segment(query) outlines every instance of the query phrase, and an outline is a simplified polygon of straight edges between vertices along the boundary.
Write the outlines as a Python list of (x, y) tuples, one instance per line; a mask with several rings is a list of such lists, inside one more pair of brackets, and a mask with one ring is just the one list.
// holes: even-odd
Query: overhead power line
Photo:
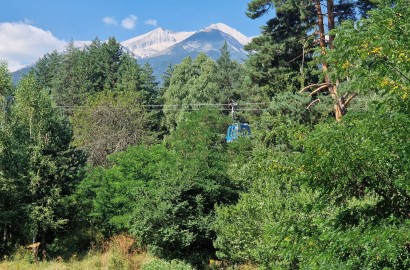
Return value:
[[(231, 111), (231, 103), (189, 103), (187, 104), (142, 104), (139, 106), (146, 108), (149, 110), (160, 110), (164, 109), (171, 110), (184, 110), (189, 111), (198, 110), (199, 108), (210, 107), (220, 107), (218, 108), (212, 108), (222, 111)], [(240, 103), (236, 106), (235, 110), (246, 111), (252, 111), (263, 110), (259, 106), (271, 104), (267, 102), (255, 102), (253, 103), (249, 102), (247, 103)], [(66, 106), (56, 106), (59, 108), (66, 110), (74, 110), (78, 108), (87, 108), (90, 106), (78, 105), (68, 105)]]

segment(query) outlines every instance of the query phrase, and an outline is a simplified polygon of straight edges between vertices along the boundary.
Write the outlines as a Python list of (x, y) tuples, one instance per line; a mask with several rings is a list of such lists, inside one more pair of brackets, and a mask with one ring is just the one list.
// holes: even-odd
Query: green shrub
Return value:
[(167, 261), (159, 259), (153, 259), (146, 263), (142, 266), (142, 270), (194, 270), (194, 268), (190, 265), (181, 261), (177, 260)]

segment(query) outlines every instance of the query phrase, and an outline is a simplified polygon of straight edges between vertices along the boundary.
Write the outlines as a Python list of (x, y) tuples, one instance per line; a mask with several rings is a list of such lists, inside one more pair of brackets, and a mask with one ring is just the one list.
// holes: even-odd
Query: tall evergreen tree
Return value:
[(72, 41), (66, 48), (66, 53), (62, 55), (62, 63), (58, 69), (58, 73), (53, 82), (53, 86), (52, 90), (54, 98), (59, 106), (66, 106), (68, 107), (81, 105), (87, 95), (91, 90), (91, 83), (88, 79), (87, 71), (86, 59), (84, 51), (76, 47)]
[(349, 97), (340, 96), (337, 91), (337, 82), (331, 82), (327, 76), (328, 62), (321, 61), (320, 66), (322, 70), (323, 83), (317, 83), (318, 79), (310, 73), (315, 71), (317, 65), (309, 65), (312, 69), (307, 69), (306, 63), (311, 62), (314, 48), (318, 47), (319, 54), (325, 55), (327, 48), (333, 49), (334, 35), (331, 31), (345, 19), (356, 19), (356, 7), (363, 8), (360, 4), (365, 2), (345, 0), (341, 1), (328, 0), (324, 1), (318, 0), (313, 1), (299, 0), (278, 1), (252, 0), (248, 5), (247, 15), (251, 18), (258, 18), (267, 13), (274, 7), (276, 16), (267, 22), (267, 26), (263, 27), (262, 35), (254, 39), (246, 48), (255, 53), (250, 56), (248, 63), (251, 67), (251, 77), (254, 82), (265, 88), (269, 96), (281, 91), (295, 91), (299, 89), (307, 90), (312, 89), (312, 96), (321, 91), (325, 90), (334, 98), (334, 114), (338, 120), (346, 113), (346, 108), (355, 94)]
[(220, 95), (218, 98), (219, 101), (225, 103), (229, 103), (232, 99), (237, 100), (240, 98), (240, 93), (241, 77), (243, 70), (239, 63), (235, 61), (231, 60), (228, 44), (225, 42), (223, 46), (220, 51), (221, 53), (220, 57), (216, 61), (216, 71), (215, 78)]
[[(325, 60), (327, 51), (335, 49), (334, 44), (335, 35), (333, 31), (335, 29), (336, 23), (340, 24), (343, 20), (350, 19), (354, 20), (357, 18), (355, 10), (355, 2), (359, 8), (366, 9), (361, 13), (365, 12), (369, 5), (359, 5), (362, 3), (366, 3), (368, 1), (348, 1), (350, 0), (343, 1), (325, 0), (327, 1), (317, 0), (313, 0), (316, 17), (316, 39), (319, 47), (318, 50), (320, 57), (320, 64), (322, 71), (322, 81), (309, 85), (305, 88), (302, 88), (302, 92), (312, 88), (311, 97), (322, 91), (324, 91), (333, 98), (334, 103), (333, 108), (336, 120), (340, 120), (347, 112), (347, 108), (351, 100), (356, 97), (357, 93), (346, 93), (342, 96), (338, 91), (339, 80), (344, 78), (338, 78), (333, 81), (330, 79), (328, 73), (329, 63)], [(317, 99), (312, 102), (320, 101)]]
[(140, 66), (133, 57), (128, 54), (123, 54), (121, 58), (121, 63), (118, 69), (118, 80), (115, 86), (114, 91), (121, 91), (128, 92), (137, 91), (141, 90), (141, 82), (142, 70)]
[[(44, 56), (37, 61), (34, 67), (34, 73), (38, 84), (40, 88), (52, 89), (55, 85), (56, 80), (58, 80), (58, 76), (61, 75), (60, 69), (61, 69), (64, 56), (60, 52), (54, 51)], [(69, 46), (67, 47), (69, 51), (73, 49)], [(72, 47), (72, 42), (71, 45)]]
[(116, 41), (114, 37), (110, 37), (106, 42), (102, 43), (101, 47), (102, 59), (101, 58), (102, 63), (98, 63), (103, 67), (105, 77), (104, 80), (104, 89), (113, 89), (117, 83), (118, 77), (118, 70), (120, 66), (123, 52), (120, 43)]
[(157, 82), (155, 77), (153, 74), (153, 69), (149, 63), (145, 63), (143, 67), (142, 68), (141, 72), (140, 91), (141, 91), (146, 94), (147, 97), (146, 102), (149, 104), (153, 104), (157, 102), (159, 92), (158, 87), (159, 83)]
[(313, 39), (309, 34), (313, 26), (313, 16), (312, 9), (310, 4), (305, 5), (300, 1), (274, 1), (254, 0), (249, 3), (247, 15), (253, 19), (258, 18), (267, 13), (274, 7), (276, 16), (269, 20), (266, 25), (262, 27), (262, 34), (252, 40), (252, 42), (245, 47), (250, 53), (248, 64), (252, 81), (265, 89), (269, 96), (273, 96), (275, 92), (291, 91), (295, 91), (310, 81), (307, 63), (311, 60), (312, 53), (311, 49)]
[(172, 75), (174, 68), (171, 63), (167, 66), (167, 70), (163, 73), (161, 77), (162, 79), (162, 88), (163, 90), (161, 92), (168, 87), (169, 87)]

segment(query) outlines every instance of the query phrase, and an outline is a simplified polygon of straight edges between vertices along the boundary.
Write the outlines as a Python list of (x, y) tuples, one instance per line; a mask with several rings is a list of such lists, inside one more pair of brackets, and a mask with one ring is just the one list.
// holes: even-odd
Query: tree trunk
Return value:
[[(335, 84), (331, 83), (329, 77), (327, 73), (328, 69), (328, 63), (324, 62), (322, 64), (322, 70), (324, 73), (324, 77), (325, 83), (329, 84), (328, 91), (334, 100), (334, 111), (336, 120), (340, 121), (347, 112), (347, 108), (348, 104), (357, 94), (353, 94), (348, 99), (346, 95), (339, 97), (337, 90), (338, 84), (338, 80)], [(321, 0), (314, 0), (315, 7), (317, 15), (317, 21), (319, 36), (319, 46), (320, 46), (322, 55), (326, 54), (327, 46), (330, 49), (334, 49), (333, 40), (334, 42), (334, 35), (329, 35), (326, 41), (325, 27), (324, 16), (322, 12)], [(329, 32), (335, 28), (334, 7), (334, 0), (327, 0), (326, 3), (327, 13), (326, 11), (327, 21), (327, 26)]]
[(348, 94), (343, 95), (342, 97), (338, 98), (337, 103), (334, 105), (335, 117), (337, 121), (340, 121), (342, 118), (347, 112), (347, 108), (350, 102), (353, 98), (357, 96), (357, 93), (355, 93), (351, 95), (351, 96), (347, 98)]
[[(328, 26), (328, 30), (329, 32), (335, 28), (334, 9), (334, 0), (327, 0), (327, 10)], [(334, 39), (334, 35), (329, 34), (329, 41), (328, 39), (330, 49), (334, 49), (333, 41)]]
[[(318, 23), (319, 39), (319, 43), (321, 50), (322, 55), (326, 54), (326, 46), (325, 29), (324, 24), (323, 15), (321, 7), (321, 3), (320, 0), (315, 0), (315, 7), (318, 18)], [(327, 63), (322, 63), (322, 69), (325, 74), (327, 73)], [(325, 80), (326, 82), (330, 82), (326, 74)]]
[(7, 239), (7, 224), (4, 224), (3, 233), (3, 242), (6, 243)]

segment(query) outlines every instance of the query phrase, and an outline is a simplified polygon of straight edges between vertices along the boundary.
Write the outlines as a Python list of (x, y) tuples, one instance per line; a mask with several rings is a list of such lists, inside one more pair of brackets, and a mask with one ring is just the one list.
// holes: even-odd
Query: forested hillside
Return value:
[[(0, 115), (0, 258), (7, 260), (19, 259), (20, 247), (40, 242), (38, 256), (50, 260), (71, 258), (103, 246), (105, 241), (125, 234), (132, 236), (134, 249), (145, 251), (161, 260), (148, 269), (410, 269), (410, 6), (407, 0), (275, 1), (249, 0), (247, 14), (251, 20), (264, 16), (269, 20), (261, 28), (261, 34), (248, 44), (249, 59), (241, 64), (231, 59), (227, 45), (222, 47), (220, 59), (214, 60), (203, 54), (167, 68), (160, 85), (149, 64), (141, 65), (125, 52), (114, 37), (103, 43), (97, 39), (81, 50), (70, 43), (65, 53), (52, 52), (40, 59), (30, 73), (14, 86), (5, 61), (0, 64), (0, 92), (2, 109)], [(246, 122), (252, 127), (252, 135), (227, 143), (224, 137), (228, 126), (235, 122)], [(114, 264), (126, 269), (139, 269), (140, 265)], [(230, 113), (234, 102), (238, 103), (233, 120)]]

